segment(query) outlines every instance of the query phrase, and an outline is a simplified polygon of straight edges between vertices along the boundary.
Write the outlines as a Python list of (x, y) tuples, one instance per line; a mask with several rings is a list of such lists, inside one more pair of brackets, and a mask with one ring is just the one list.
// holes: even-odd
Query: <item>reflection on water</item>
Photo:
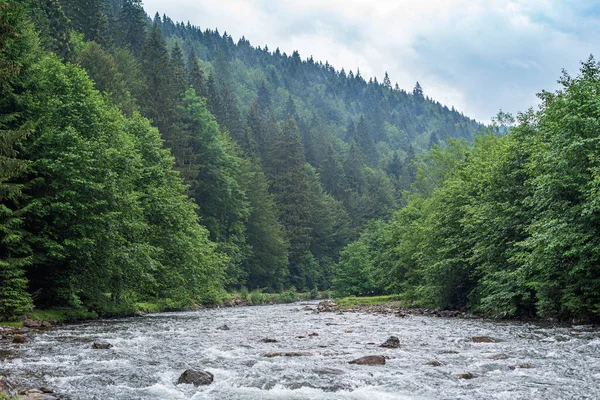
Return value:
[[(600, 399), (600, 332), (582, 329), (541, 327), (533, 324), (419, 317), (400, 318), (382, 315), (319, 313), (303, 310), (303, 305), (294, 304), (150, 315), (144, 317), (95, 322), (61, 327), (31, 337), (31, 342), (11, 352), (0, 352), (3, 361), (0, 372), (29, 383), (30, 387), (53, 386), (59, 395), (71, 400), (111, 399), (485, 399)], [(176, 385), (177, 378), (186, 368), (198, 368), (214, 373), (214, 383), (209, 386)], [(347, 361), (370, 354), (381, 354), (389, 357), (385, 366), (349, 365)], [(377, 347), (391, 335), (400, 337), (401, 346), (398, 350)], [(262, 357), (266, 353), (289, 351), (311, 353), (301, 357)], [(97, 338), (114, 344), (110, 350), (93, 350), (90, 345)], [(497, 343), (473, 343), (472, 336), (489, 336), (503, 340)], [(265, 343), (260, 340), (266, 337), (278, 339), (278, 343)], [(473, 374), (473, 379), (460, 379), (457, 374)], [(427, 364), (436, 359), (442, 365), (438, 367)], [(224, 324), (231, 330), (216, 330)]]

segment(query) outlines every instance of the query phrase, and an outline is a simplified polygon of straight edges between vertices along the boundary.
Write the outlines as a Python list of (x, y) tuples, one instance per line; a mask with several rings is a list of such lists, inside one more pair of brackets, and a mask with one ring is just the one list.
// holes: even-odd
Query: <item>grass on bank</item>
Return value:
[(348, 308), (356, 306), (365, 305), (379, 305), (388, 303), (393, 302), (399, 302), (398, 307), (410, 307), (411, 305), (404, 299), (399, 295), (384, 295), (382, 296), (358, 297), (348, 297), (340, 298), (335, 300), (336, 304), (343, 308)]

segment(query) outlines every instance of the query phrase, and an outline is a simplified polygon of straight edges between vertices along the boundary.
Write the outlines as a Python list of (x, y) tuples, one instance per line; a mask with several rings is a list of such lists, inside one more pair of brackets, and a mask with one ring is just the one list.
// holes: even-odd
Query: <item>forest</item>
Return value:
[(141, 0), (0, 0), (0, 318), (13, 318), (32, 308), (70, 307), (110, 315), (130, 312), (140, 302), (160, 302), (166, 310), (219, 303), (224, 292), (241, 289), (268, 292), (330, 290), (337, 295), (397, 294), (408, 303), (451, 309), (466, 309), (502, 316), (594, 318), (600, 315), (600, 284), (598, 202), (600, 155), (598, 151), (600, 67), (593, 57), (583, 63), (577, 77), (561, 76), (562, 90), (540, 93), (541, 107), (513, 116), (503, 113), (488, 127), (428, 97), (418, 81), (411, 90), (401, 89), (386, 72), (383, 82), (309, 58), (251, 45), (244, 37), (235, 42), (229, 34), (146, 13)]

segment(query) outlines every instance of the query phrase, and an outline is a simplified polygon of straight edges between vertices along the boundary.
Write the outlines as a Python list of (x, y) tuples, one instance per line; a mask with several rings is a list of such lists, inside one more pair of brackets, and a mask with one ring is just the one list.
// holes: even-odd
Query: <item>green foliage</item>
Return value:
[(442, 308), (469, 308), (497, 315), (520, 315), (548, 317), (596, 319), (600, 314), (599, 226), (597, 221), (600, 111), (597, 99), (600, 86), (600, 65), (591, 58), (582, 63), (580, 74), (574, 78), (564, 74), (560, 81), (563, 88), (555, 93), (543, 92), (539, 95), (542, 102), (541, 110), (519, 114), (516, 125), (512, 116), (501, 113), (489, 133), (478, 136), (472, 145), (451, 140), (446, 147), (435, 146), (419, 160), (414, 193), (408, 197), (408, 203), (377, 233), (374, 247), (363, 235), (343, 250), (334, 281), (340, 294), (356, 294), (368, 291), (369, 277), (376, 276), (374, 287), (401, 294), (404, 299)]
[(27, 233), (23, 228), (24, 201), (22, 180), (30, 165), (20, 154), (20, 149), (28, 134), (28, 126), (21, 126), (17, 115), (22, 110), (18, 103), (18, 93), (21, 89), (23, 75), (28, 73), (32, 59), (32, 53), (35, 49), (35, 42), (30, 25), (26, 19), (25, 10), (20, 6), (0, 0), (0, 99), (0, 163), (0, 318), (4, 319), (22, 313), (32, 306), (32, 297), (27, 291), (29, 285), (24, 273), (31, 263), (31, 250), (25, 240)]

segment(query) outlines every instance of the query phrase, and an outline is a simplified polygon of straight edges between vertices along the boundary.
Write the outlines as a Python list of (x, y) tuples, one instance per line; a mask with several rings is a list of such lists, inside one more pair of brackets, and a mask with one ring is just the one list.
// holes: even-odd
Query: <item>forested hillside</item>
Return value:
[(357, 240), (341, 251), (340, 267), (334, 280), (334, 288), (341, 294), (399, 293), (408, 301), (434, 307), (476, 310), (499, 316), (558, 317), (567, 320), (597, 320), (600, 316), (600, 232), (599, 228), (600, 138), (600, 65), (591, 56), (582, 66), (576, 78), (564, 73), (560, 79), (561, 89), (553, 93), (544, 91), (538, 95), (541, 101), (540, 110), (522, 112), (515, 120), (509, 115), (501, 115), (495, 129), (476, 137), (472, 146), (463, 141), (451, 141), (447, 148), (436, 147), (419, 161), (415, 186), (406, 206), (396, 212), (388, 223), (372, 223)]
[(470, 140), (482, 125), (426, 97), (418, 82), (410, 93), (392, 85), (390, 78), (365, 80), (358, 72), (337, 70), (329, 64), (250, 45), (244, 38), (235, 43), (229, 35), (170, 20), (167, 16), (148, 17), (140, 0), (0, 0), (0, 130), (0, 202), (0, 314), (7, 318), (35, 305), (81, 307), (105, 313), (128, 309), (133, 303), (157, 298), (173, 309), (193, 302), (216, 303), (223, 288), (241, 287), (277, 291), (293, 287), (300, 290), (329, 288), (340, 249), (353, 240), (370, 220), (388, 218), (405, 200), (403, 193), (416, 178), (413, 163), (417, 153), (455, 137)]

